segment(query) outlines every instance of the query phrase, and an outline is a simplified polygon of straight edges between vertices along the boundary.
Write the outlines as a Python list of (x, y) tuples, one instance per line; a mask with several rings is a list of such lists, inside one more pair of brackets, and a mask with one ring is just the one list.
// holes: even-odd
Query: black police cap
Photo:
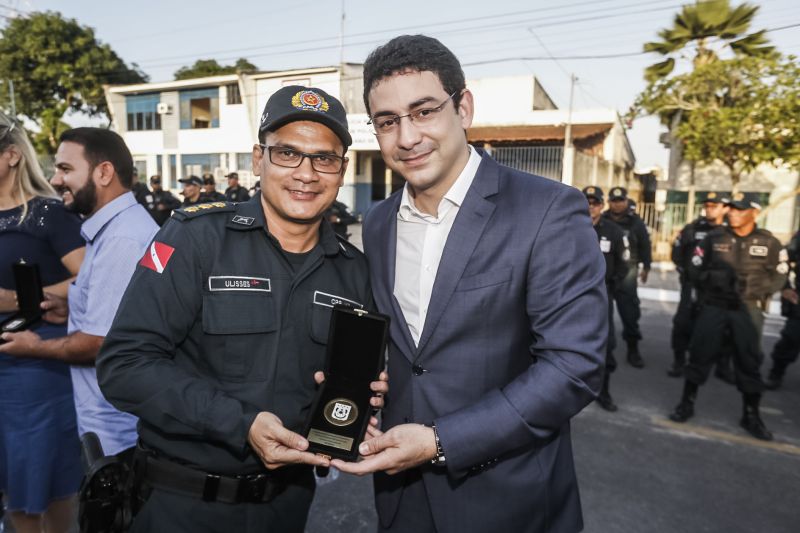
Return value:
[(594, 186), (588, 186), (581, 190), (587, 198), (593, 198), (601, 202), (603, 201), (603, 191), (600, 187)]
[(192, 175), (190, 177), (184, 178), (179, 179), (178, 181), (185, 184), (190, 185), (203, 186), (203, 182), (198, 176)]
[(353, 143), (349, 132), (346, 112), (341, 102), (321, 89), (294, 85), (281, 88), (270, 97), (265, 106), (259, 125), (259, 138), (265, 132), (274, 131), (287, 124), (295, 121), (306, 120), (320, 123), (331, 129), (342, 141), (345, 147), (349, 147)]
[(748, 193), (738, 192), (733, 194), (728, 204), (733, 208), (742, 210), (747, 209), (759, 209), (763, 208), (759, 202), (760, 199), (758, 193)]
[(610, 190), (609, 195), (609, 200), (622, 200), (627, 199), (628, 191), (623, 187), (615, 187)]

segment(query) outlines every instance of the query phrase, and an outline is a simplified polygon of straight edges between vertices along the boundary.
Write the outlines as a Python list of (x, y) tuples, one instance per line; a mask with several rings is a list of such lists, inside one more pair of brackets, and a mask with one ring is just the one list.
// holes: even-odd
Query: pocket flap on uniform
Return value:
[(277, 329), (273, 297), (270, 292), (262, 291), (221, 291), (204, 294), (202, 318), (203, 331), (210, 334), (240, 334), (269, 332)]

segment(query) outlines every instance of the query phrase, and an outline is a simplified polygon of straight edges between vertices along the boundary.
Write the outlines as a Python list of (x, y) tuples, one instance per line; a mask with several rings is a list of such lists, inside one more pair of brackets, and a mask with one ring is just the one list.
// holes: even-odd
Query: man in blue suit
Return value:
[(363, 236), (377, 306), (392, 317), (388, 367), (392, 389), (384, 404), (383, 433), (361, 444), (362, 461), (357, 463), (331, 462), (341, 470), (358, 474), (375, 472), (375, 490), (381, 532), (572, 532), (582, 530), (581, 508), (572, 456), (569, 420), (596, 397), (602, 380), (607, 332), (607, 309), (603, 260), (586, 208), (586, 200), (578, 190), (497, 164), (490, 156), (467, 145), (465, 131), (472, 122), (473, 100), (457, 58), (436, 39), (418, 35), (398, 37), (372, 52), (364, 66), (364, 98), (386, 164), (407, 179), (406, 187), (372, 209), (365, 222)]

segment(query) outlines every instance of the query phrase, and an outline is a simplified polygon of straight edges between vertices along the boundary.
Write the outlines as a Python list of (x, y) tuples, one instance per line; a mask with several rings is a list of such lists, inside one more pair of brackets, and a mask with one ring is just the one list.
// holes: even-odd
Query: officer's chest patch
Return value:
[(714, 243), (712, 247), (712, 248), (714, 252), (729, 253), (731, 250), (731, 245), (728, 243)]
[(701, 241), (706, 237), (707, 233), (708, 232), (699, 232), (695, 233), (695, 240), (697, 241)]
[(271, 283), (269, 278), (252, 277), (244, 276), (209, 276), (208, 281), (209, 290), (213, 292), (220, 291), (248, 291), (271, 292)]
[(609, 253), (611, 250), (611, 242), (607, 239), (605, 237), (601, 237), (600, 244), (600, 246), (601, 252), (605, 253)]
[(355, 301), (339, 296), (319, 291), (314, 292), (313, 302), (315, 305), (319, 305), (327, 307), (332, 307), (335, 305), (343, 305), (351, 307), (356, 307), (363, 310), (364, 305)]
[(756, 257), (766, 257), (768, 254), (768, 247), (766, 246), (754, 245), (749, 247), (749, 251), (750, 255)]

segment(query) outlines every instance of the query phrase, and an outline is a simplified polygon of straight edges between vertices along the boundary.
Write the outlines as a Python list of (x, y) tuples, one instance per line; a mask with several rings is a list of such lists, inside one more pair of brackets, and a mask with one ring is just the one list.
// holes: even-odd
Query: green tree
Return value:
[(651, 84), (638, 100), (645, 111), (669, 114), (680, 112), (683, 118), (672, 133), (682, 145), (684, 159), (702, 164), (710, 164), (718, 160), (729, 170), (734, 188), (738, 186), (742, 174), (753, 170), (760, 165), (800, 167), (800, 85), (796, 84), (800, 76), (800, 68), (795, 57), (766, 59), (762, 58), (738, 56), (731, 59), (714, 61), (698, 66), (689, 73), (662, 79)]
[(246, 58), (240, 58), (232, 65), (220, 65), (215, 59), (201, 59), (196, 61), (192, 66), (182, 67), (174, 73), (175, 80), (180, 80), (211, 76), (230, 74), (242, 72), (250, 72), (258, 70), (257, 66), (251, 63)]
[(654, 52), (668, 58), (645, 69), (645, 78), (649, 83), (669, 76), (675, 68), (676, 60), (682, 57), (690, 49), (694, 49), (694, 55), (691, 60), (695, 68), (699, 67), (719, 59), (721, 51), (728, 49), (736, 56), (767, 57), (774, 55), (775, 51), (765, 36), (765, 30), (748, 33), (751, 24), (759, 8), (745, 3), (735, 7), (731, 6), (729, 0), (712, 0), (708, 1), (698, 1), (693, 5), (685, 5), (674, 18), (672, 27), (663, 29), (659, 33), (660, 41), (649, 42), (644, 45), (644, 52)]
[[(45, 12), (12, 19), (3, 30), (0, 40), (0, 78), (14, 81), (17, 112), (37, 124), (43, 130), (38, 136), (44, 143), (39, 145), (52, 153), (57, 147), (55, 134), (62, 128), (62, 118), (67, 111), (79, 112), (92, 116), (108, 114), (103, 85), (145, 82), (148, 78), (134, 65), (130, 68), (109, 46), (98, 41), (90, 27), (80, 25), (75, 19), (66, 19), (58, 12)], [(4, 90), (0, 97), (0, 106), (7, 110), (9, 106), (8, 93)]]

